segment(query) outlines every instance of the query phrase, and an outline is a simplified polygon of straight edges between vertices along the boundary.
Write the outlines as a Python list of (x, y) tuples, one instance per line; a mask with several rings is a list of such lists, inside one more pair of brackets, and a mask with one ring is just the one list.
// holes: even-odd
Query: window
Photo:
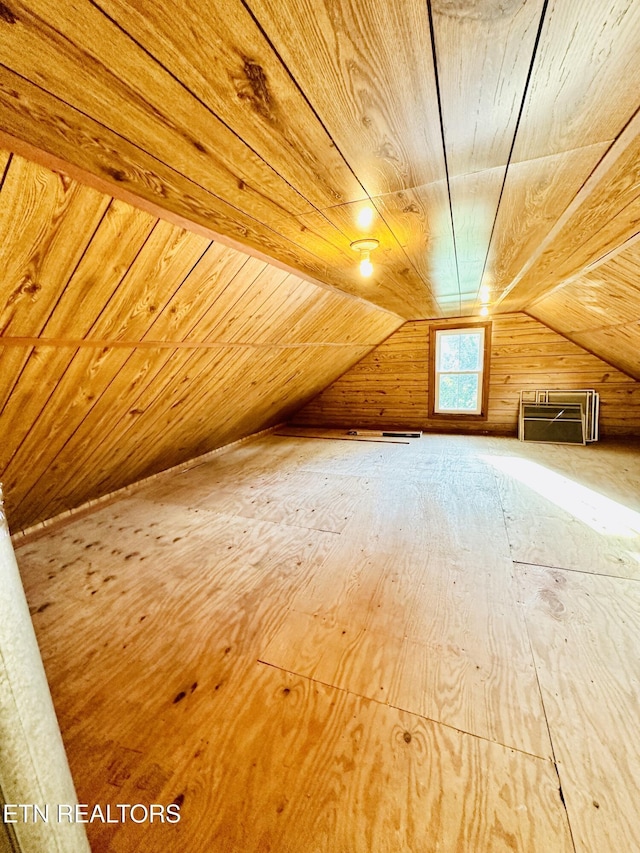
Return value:
[(467, 416), (486, 417), (486, 394), (488, 374), (488, 360), (490, 324), (483, 325), (432, 328), (430, 342), (432, 371), (430, 371), (431, 384), (430, 403), (430, 416)]

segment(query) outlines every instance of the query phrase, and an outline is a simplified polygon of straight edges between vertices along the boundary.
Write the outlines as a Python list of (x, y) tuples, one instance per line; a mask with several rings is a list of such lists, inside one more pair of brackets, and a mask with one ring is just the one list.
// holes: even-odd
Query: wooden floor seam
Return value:
[(466, 730), (393, 703), (384, 702), (374, 697), (365, 695), (288, 669), (265, 660), (258, 658), (256, 662), (295, 677), (304, 679), (311, 683), (319, 684), (332, 690), (336, 690), (351, 696), (408, 714), (418, 719), (424, 720), (435, 725), (442, 726), (457, 733), (480, 740), (529, 757), (555, 765), (555, 759), (537, 754)]

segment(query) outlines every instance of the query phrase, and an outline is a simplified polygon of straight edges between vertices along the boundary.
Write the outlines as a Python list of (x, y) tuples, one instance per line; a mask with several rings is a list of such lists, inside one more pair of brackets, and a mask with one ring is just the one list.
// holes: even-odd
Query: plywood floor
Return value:
[(181, 474), (172, 474), (16, 549), (80, 800), (86, 803), (181, 803), (179, 825), (90, 824), (93, 851), (220, 853), (459, 853), (514, 850), (544, 853), (640, 851), (637, 793), (640, 788), (640, 449), (618, 445), (579, 447), (525, 445), (510, 439), (427, 435), (403, 445), (277, 436), (263, 437)]

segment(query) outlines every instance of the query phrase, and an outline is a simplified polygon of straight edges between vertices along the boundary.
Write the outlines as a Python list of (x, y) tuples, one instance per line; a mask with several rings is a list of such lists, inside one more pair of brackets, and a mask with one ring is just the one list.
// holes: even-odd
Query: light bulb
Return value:
[(371, 262), (368, 256), (361, 258), (360, 265), (360, 272), (363, 277), (370, 277), (373, 271), (373, 267)]
[(481, 316), (487, 316), (489, 312), (488, 306), (484, 305), (480, 308), (480, 312), (479, 312)]
[(370, 258), (371, 252), (379, 246), (379, 240), (371, 238), (364, 238), (351, 243), (351, 248), (359, 253), (360, 259), (359, 266), (360, 272), (363, 277), (370, 277), (373, 271), (373, 267)]

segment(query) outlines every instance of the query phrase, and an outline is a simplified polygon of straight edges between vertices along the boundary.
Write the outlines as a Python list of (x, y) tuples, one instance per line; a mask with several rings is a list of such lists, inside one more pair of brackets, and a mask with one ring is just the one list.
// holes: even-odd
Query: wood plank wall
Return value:
[(398, 327), (401, 319), (364, 301), (316, 285), (252, 257), (164, 221), (8, 152), (0, 152), (0, 481), (4, 482), (8, 517), (13, 532), (283, 420)]
[[(447, 421), (443, 428), (460, 431), (516, 434), (519, 390), (541, 388), (593, 388), (601, 394), (601, 436), (640, 434), (640, 383), (622, 373), (533, 318), (521, 313), (494, 316), (492, 323), (492, 341), (488, 419), (484, 421)], [(428, 418), (428, 373), (429, 321), (408, 322), (296, 414), (294, 424), (333, 427), (443, 429), (442, 422)], [(457, 321), (452, 319), (449, 324), (455, 326)]]

